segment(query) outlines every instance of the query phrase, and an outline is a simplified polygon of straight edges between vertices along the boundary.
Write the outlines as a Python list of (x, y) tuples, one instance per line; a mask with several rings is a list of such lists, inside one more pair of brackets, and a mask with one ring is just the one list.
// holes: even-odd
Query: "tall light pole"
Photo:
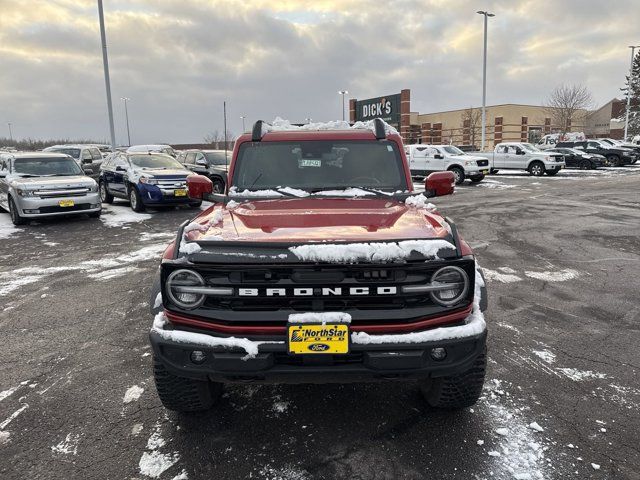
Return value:
[(477, 11), (477, 13), (484, 16), (484, 40), (483, 63), (483, 82), (482, 105), (482, 120), (481, 151), (483, 151), (485, 147), (486, 133), (486, 76), (487, 54), (487, 35), (488, 17), (492, 17), (496, 15), (487, 11)]
[(132, 99), (126, 97), (121, 97), (121, 98), (124, 102), (126, 121), (127, 130), (128, 146), (131, 146), (130, 131), (129, 122), (128, 111), (127, 102)]
[(245, 131), (245, 118), (247, 117), (243, 116), (240, 116), (240, 118), (242, 121), (242, 133), (245, 133), (246, 129)]
[(337, 92), (339, 93), (338, 94), (342, 96), (342, 120), (345, 121), (345, 95), (349, 93), (347, 90), (341, 90)]
[(114, 124), (110, 81), (106, 37), (104, 21), (104, 17), (102, 0), (98, 0), (98, 8), (101, 37), (103, 56), (103, 61), (106, 92), (111, 140), (112, 149), (115, 153), (116, 150), (116, 145)]
[(637, 45), (628, 47), (631, 49), (631, 59), (630, 70), (628, 79), (627, 98), (625, 120), (624, 137), (624, 141), (627, 141), (628, 128), (630, 109), (631, 87), (633, 79), (633, 64), (634, 58), (635, 48), (640, 48), (640, 46)]
[(11, 129), (12, 123), (10, 122), (6, 123), (8, 124), (9, 134), (10, 136), (10, 140), (13, 141), (12, 132), (12, 127)]
[(306, 119), (305, 117), (305, 122), (308, 124), (312, 122), (312, 118), (308, 117)]

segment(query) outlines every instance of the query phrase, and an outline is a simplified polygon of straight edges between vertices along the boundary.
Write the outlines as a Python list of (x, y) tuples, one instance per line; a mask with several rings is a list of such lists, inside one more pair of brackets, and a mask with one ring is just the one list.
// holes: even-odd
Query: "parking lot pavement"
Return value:
[(566, 171), (555, 177), (532, 178), (524, 174), (497, 174), (476, 185), (462, 185), (454, 196), (435, 200), (441, 212), (454, 219), (484, 268), (489, 283), (489, 372), (483, 397), (475, 408), (453, 413), (430, 410), (423, 402), (413, 383), (274, 386), (235, 385), (228, 388), (217, 408), (209, 414), (187, 418), (164, 410), (155, 394), (147, 335), (149, 327), (148, 296), (160, 253), (180, 222), (194, 214), (191, 210), (169, 210), (140, 215), (132, 213), (124, 202), (108, 207), (100, 220), (78, 219), (47, 221), (15, 229), (0, 212), (0, 479), (246, 478), (300, 480), (322, 478), (385, 479), (640, 478), (640, 454), (638, 449), (640, 341), (637, 272), (640, 265), (640, 167), (590, 172)]

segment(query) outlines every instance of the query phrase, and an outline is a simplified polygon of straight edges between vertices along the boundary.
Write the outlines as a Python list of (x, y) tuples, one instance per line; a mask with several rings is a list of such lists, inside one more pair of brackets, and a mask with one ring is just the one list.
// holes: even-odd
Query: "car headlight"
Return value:
[(430, 291), (431, 298), (437, 303), (446, 307), (454, 305), (465, 297), (469, 288), (469, 279), (467, 273), (461, 268), (453, 266), (446, 266), (436, 271), (431, 278), (431, 285), (444, 288)]
[(98, 184), (94, 182), (93, 184), (88, 187), (90, 193), (94, 193), (98, 192)]
[(148, 184), (153, 185), (157, 185), (158, 183), (157, 179), (152, 178), (148, 177), (140, 177), (139, 179), (140, 183)]
[(18, 188), (19, 189), (16, 189), (17, 194), (22, 197), (31, 197), (35, 196), (35, 191), (31, 190), (22, 189)]
[(202, 276), (194, 271), (185, 269), (180, 269), (173, 272), (168, 276), (166, 284), (166, 290), (170, 300), (178, 306), (185, 309), (194, 309), (200, 306), (204, 301), (206, 297), (203, 293), (197, 291), (206, 285)]
[(467, 160), (464, 162), (465, 166), (475, 166), (476, 164), (476, 162), (475, 161), (471, 161)]

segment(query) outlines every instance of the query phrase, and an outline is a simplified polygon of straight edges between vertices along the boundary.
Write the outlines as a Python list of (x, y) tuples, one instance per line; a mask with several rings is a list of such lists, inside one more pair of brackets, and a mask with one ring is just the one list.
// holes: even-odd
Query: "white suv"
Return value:
[(456, 184), (462, 184), (467, 177), (474, 183), (480, 182), (489, 171), (489, 159), (485, 157), (469, 155), (456, 147), (451, 145), (434, 145), (418, 144), (416, 145), (406, 145), (405, 150), (412, 175), (428, 175), (429, 173), (441, 171), (452, 171), (454, 175)]

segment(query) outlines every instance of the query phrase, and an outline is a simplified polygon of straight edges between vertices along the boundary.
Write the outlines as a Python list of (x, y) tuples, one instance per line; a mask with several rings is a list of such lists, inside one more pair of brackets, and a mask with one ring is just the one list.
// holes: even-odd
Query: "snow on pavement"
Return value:
[(133, 212), (128, 205), (111, 205), (103, 206), (102, 214), (100, 218), (105, 226), (113, 228), (119, 227), (126, 228), (130, 228), (127, 224), (132, 223), (136, 223), (151, 219), (153, 215)]
[(124, 395), (123, 399), (123, 403), (130, 403), (138, 400), (144, 391), (144, 388), (137, 385), (135, 385), (129, 388), (128, 388)]
[[(167, 470), (176, 464), (180, 460), (180, 455), (176, 452), (163, 453), (159, 451), (162, 447), (165, 447), (167, 442), (161, 435), (161, 426), (159, 422), (155, 425), (154, 430), (147, 441), (146, 450), (142, 455), (139, 461), (138, 467), (141, 474), (151, 478), (158, 478)], [(181, 473), (187, 474), (184, 471)]]
[(10, 215), (6, 214), (0, 209), (0, 239), (5, 239), (16, 233), (23, 231), (23, 230), (18, 228), (14, 226), (11, 220)]
[(61, 441), (56, 445), (51, 447), (52, 452), (58, 454), (62, 454), (66, 455), (70, 454), (77, 455), (78, 451), (78, 444), (80, 436), (81, 435), (77, 434), (70, 433), (66, 435), (65, 439)]

